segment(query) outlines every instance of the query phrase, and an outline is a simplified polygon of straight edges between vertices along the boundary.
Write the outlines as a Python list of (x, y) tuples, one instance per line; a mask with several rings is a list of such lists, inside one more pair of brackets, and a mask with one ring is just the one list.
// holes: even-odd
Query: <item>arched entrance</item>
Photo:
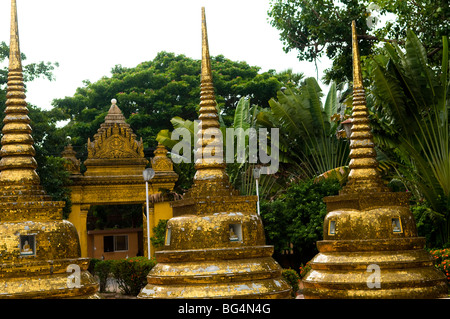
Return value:
[[(76, 157), (76, 153), (69, 144), (61, 154), (67, 163), (66, 167), (71, 174), (72, 184), (68, 186), (71, 190), (72, 207), (69, 219), (75, 226), (79, 234), (82, 257), (89, 257), (88, 244), (87, 215), (92, 205), (145, 205), (145, 184), (142, 173), (149, 162), (144, 156), (142, 138), (138, 142), (135, 135), (117, 105), (115, 100), (112, 100), (112, 105), (92, 142), (88, 138), (88, 157), (84, 163), (86, 170), (82, 175), (80, 171), (80, 162)], [(149, 183), (149, 194), (156, 194), (161, 189), (172, 190), (179, 176), (173, 171), (173, 162), (166, 156), (167, 150), (159, 144), (151, 163), (156, 175)], [(169, 205), (164, 203), (153, 207), (150, 217), (151, 230), (153, 223), (157, 223), (159, 219), (167, 219), (172, 217), (172, 211)], [(146, 221), (144, 224), (144, 233), (146, 233)]]

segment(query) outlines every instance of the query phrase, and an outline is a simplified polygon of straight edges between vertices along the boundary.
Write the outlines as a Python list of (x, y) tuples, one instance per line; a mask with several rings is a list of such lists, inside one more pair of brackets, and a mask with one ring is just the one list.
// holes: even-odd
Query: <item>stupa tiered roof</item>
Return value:
[(62, 219), (62, 209), (66, 203), (51, 200), (40, 184), (40, 179), (36, 172), (37, 164), (34, 158), (35, 153), (27, 107), (19, 45), (19, 41), (16, 0), (11, 1), (11, 31), (10, 54), (7, 89), (7, 97), (3, 130), (0, 168), (0, 298), (97, 298), (98, 283), (87, 270), (89, 259), (80, 257), (80, 248), (78, 236), (75, 227), (69, 222)]
[(338, 195), (324, 198), (328, 212), (324, 220), (323, 240), (317, 242), (319, 253), (310, 261), (311, 269), (303, 280), (304, 288), (303, 293), (306, 298), (434, 298), (444, 297), (448, 290), (444, 274), (434, 267), (431, 255), (424, 249), (425, 238), (418, 236), (414, 217), (409, 208), (409, 195), (404, 192), (391, 192), (384, 184), (377, 170), (378, 164), (370, 127), (362, 78), (355, 21), (352, 25), (353, 61), (353, 95), (352, 126), (350, 138), (350, 170), (348, 182)]
[[(202, 56), (201, 89), (199, 116), (201, 126), (195, 151), (201, 153), (195, 164), (196, 172), (192, 188), (185, 194), (182, 200), (171, 202), (175, 217), (168, 221), (166, 232), (166, 241), (162, 250), (156, 252), (157, 264), (148, 275), (148, 284), (141, 291), (137, 298), (289, 298), (291, 288), (281, 276), (281, 268), (272, 257), (273, 246), (266, 245), (262, 222), (256, 211), (256, 196), (242, 196), (230, 185), (223, 160), (223, 144), (221, 138), (212, 77), (204, 7), (202, 9)], [(204, 139), (206, 130), (216, 138)]]

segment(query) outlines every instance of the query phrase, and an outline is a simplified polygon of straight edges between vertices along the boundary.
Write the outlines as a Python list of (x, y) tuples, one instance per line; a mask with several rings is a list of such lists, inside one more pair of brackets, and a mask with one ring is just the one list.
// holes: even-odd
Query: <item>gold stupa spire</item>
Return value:
[(16, 0), (12, 0), (11, 5), (11, 21), (10, 44), (9, 70), (8, 75), (5, 117), (3, 121), (4, 125), (2, 130), (3, 136), (1, 141), (2, 147), (0, 153), (0, 183), (11, 185), (37, 185), (41, 182), (36, 172), (37, 164), (34, 158), (35, 152), (33, 145), (34, 143), (31, 133), (30, 120), (28, 116), (27, 102), (25, 100), (25, 93), (19, 41), (17, 11)]
[(193, 186), (184, 194), (183, 199), (171, 202), (174, 217), (167, 221), (165, 241), (163, 249), (155, 252), (157, 263), (147, 277), (147, 285), (141, 291), (137, 298), (287, 298), (290, 294), (290, 287), (282, 277), (280, 266), (272, 257), (274, 247), (265, 244), (265, 236), (262, 221), (256, 210), (257, 196), (240, 196), (230, 183), (225, 171), (225, 164), (216, 158), (218, 153), (222, 157), (222, 143), (220, 134), (212, 138), (205, 139), (205, 135), (220, 132), (211, 74), (210, 60), (206, 30), (205, 11), (202, 7), (202, 60), (200, 118), (202, 126), (198, 135), (204, 142), (197, 144), (197, 150), (204, 156), (196, 161), (196, 173)]
[(362, 76), (355, 21), (352, 21), (352, 42), (353, 64), (353, 98), (352, 121), (352, 126), (350, 138), (350, 162), (349, 166), (350, 170), (347, 185), (342, 189), (341, 193), (349, 193), (373, 191), (381, 192), (388, 191), (388, 188), (384, 186), (378, 171), (378, 163), (376, 159), (376, 152), (374, 148), (373, 136), (372, 136), (366, 103), (365, 92), (363, 85)]
[(353, 69), (354, 67), (352, 130), (350, 141), (351, 152), (350, 175), (348, 183), (338, 195), (324, 198), (328, 210), (323, 225), (323, 240), (317, 242), (318, 254), (309, 262), (311, 269), (302, 280), (304, 285), (303, 294), (305, 298), (437, 298), (448, 296), (448, 289), (444, 274), (434, 266), (432, 257), (425, 249), (425, 238), (419, 237), (413, 214), (409, 207), (409, 192), (391, 192), (383, 184), (378, 172), (365, 98), (359, 59), (355, 22), (352, 25), (353, 41)]
[(201, 126), (197, 134), (197, 140), (196, 149), (197, 155), (195, 165), (197, 171), (194, 178), (194, 183), (198, 181), (206, 181), (211, 182), (229, 180), (225, 170), (226, 165), (223, 159), (223, 140), (221, 134), (213, 84), (209, 50), (207, 31), (205, 13), (204, 7), (202, 7), (202, 50), (201, 73), (201, 86), (200, 101), (199, 118)]
[[(7, 97), (4, 122), (0, 166), (0, 237), (1, 252), (0, 257), (0, 298), (99, 298), (97, 294), (98, 284), (87, 270), (89, 262), (89, 258), (80, 258), (80, 248), (78, 235), (74, 226), (63, 218), (62, 211), (66, 203), (62, 201), (52, 201), (43, 188), (36, 172), (37, 164), (34, 158), (33, 142), (27, 108), (20, 55), (16, 0), (11, 0), (11, 29), (10, 60), (7, 87)], [(75, 282), (68, 281), (68, 273), (71, 269), (79, 275), (74, 275)]]

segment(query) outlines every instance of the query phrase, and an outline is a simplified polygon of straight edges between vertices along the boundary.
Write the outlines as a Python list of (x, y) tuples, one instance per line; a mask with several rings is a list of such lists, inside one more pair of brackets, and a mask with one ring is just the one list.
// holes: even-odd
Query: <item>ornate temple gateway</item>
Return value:
[(431, 255), (424, 249), (425, 241), (424, 237), (418, 237), (414, 218), (409, 208), (408, 193), (394, 193), (385, 187), (377, 170), (378, 164), (370, 127), (362, 79), (355, 23), (354, 21), (352, 25), (353, 43), (353, 102), (352, 125), (350, 140), (350, 171), (347, 185), (341, 190), (339, 195), (324, 198), (328, 212), (324, 221), (323, 241), (317, 242), (319, 253), (310, 261), (311, 270), (303, 280), (305, 298), (434, 298), (445, 297), (447, 293), (447, 285), (444, 274), (434, 267)]
[(16, 0), (11, 1), (11, 35), (6, 107), (1, 145), (0, 178), (0, 298), (97, 298), (98, 283), (87, 270), (89, 259), (80, 257), (80, 244), (75, 227), (69, 222), (62, 219), (62, 209), (65, 203), (52, 201), (40, 185), (40, 179), (36, 172), (37, 164), (34, 158), (35, 152), (31, 135), (30, 121), (26, 102), (19, 42)]
[(217, 159), (223, 150), (218, 136), (219, 126), (211, 70), (204, 8), (202, 8), (202, 57), (201, 90), (199, 117), (202, 127), (198, 134), (203, 137), (206, 130), (217, 138), (211, 140), (201, 139), (196, 148), (202, 155), (195, 163), (196, 172), (192, 188), (187, 192), (182, 200), (172, 202), (174, 217), (168, 221), (165, 246), (162, 251), (156, 252), (157, 264), (148, 275), (148, 284), (141, 291), (137, 298), (288, 298), (290, 294), (290, 286), (281, 278), (281, 268), (272, 257), (274, 247), (266, 245), (262, 222), (256, 211), (256, 196), (240, 196), (233, 188), (225, 171), (225, 163), (219, 163)]
[[(88, 157), (84, 162), (86, 172), (80, 174), (80, 162), (76, 157), (76, 153), (69, 144), (62, 153), (67, 163), (66, 168), (71, 174), (72, 184), (68, 186), (71, 190), (72, 207), (68, 220), (74, 224), (79, 234), (82, 254), (83, 257), (94, 257), (93, 249), (98, 247), (88, 247), (87, 217), (90, 206), (96, 205), (144, 204), (146, 200), (145, 183), (142, 174), (148, 162), (144, 155), (142, 137), (139, 141), (117, 105), (117, 101), (113, 98), (112, 103), (104, 122), (100, 126), (92, 141), (88, 139), (87, 147), (88, 151)], [(172, 190), (179, 176), (173, 170), (173, 162), (166, 156), (167, 150), (159, 144), (151, 164), (156, 176), (149, 182), (149, 194), (157, 194), (160, 189)], [(150, 236), (154, 235), (152, 229), (160, 219), (169, 219), (173, 216), (168, 201), (164, 202), (153, 203), (150, 209)], [(143, 226), (146, 230), (146, 216), (144, 216)], [(144, 231), (144, 236), (146, 241), (146, 231)]]

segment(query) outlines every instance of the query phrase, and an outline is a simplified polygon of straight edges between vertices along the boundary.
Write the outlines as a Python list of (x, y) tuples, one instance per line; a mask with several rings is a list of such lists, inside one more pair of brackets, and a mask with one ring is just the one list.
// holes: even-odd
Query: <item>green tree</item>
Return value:
[(332, 179), (326, 179), (316, 182), (312, 180), (298, 181), (290, 185), (285, 192), (272, 201), (262, 201), (261, 206), (261, 217), (264, 223), (266, 236), (268, 244), (274, 245), (276, 254), (280, 254), (285, 250), (289, 250), (293, 249), (298, 263), (305, 263), (317, 254), (316, 241), (321, 239), (323, 235), (323, 221), (327, 211), (323, 198), (327, 196), (337, 195), (340, 188), (339, 181)]
[[(381, 0), (343, 0), (339, 1), (331, 0), (272, 0), (268, 13), (271, 25), (280, 31), (280, 36), (286, 52), (293, 50), (297, 52), (300, 61), (316, 61), (326, 55), (332, 62), (332, 67), (326, 70), (324, 79), (327, 83), (333, 80), (337, 83), (351, 81), (352, 77), (351, 30), (351, 21), (355, 20), (357, 25), (358, 37), (367, 40), (360, 43), (361, 56), (370, 55), (375, 52), (377, 45), (381, 42), (403, 42), (406, 36), (406, 30), (411, 29), (418, 34), (426, 49), (429, 56), (438, 64), (442, 47), (440, 43), (441, 36), (449, 34), (450, 28), (449, 20), (450, 10), (447, 0), (426, 1), (406, 0), (401, 1)], [(377, 15), (384, 18), (389, 14), (394, 15), (394, 22), (382, 23), (375, 24), (373, 20), (367, 21)]]
[[(116, 98), (119, 106), (136, 134), (142, 137), (147, 148), (156, 146), (156, 137), (158, 132), (171, 126), (171, 118), (182, 117), (186, 120), (194, 120), (198, 117), (197, 110), (200, 100), (200, 61), (189, 58), (185, 56), (166, 52), (159, 52), (152, 61), (143, 62), (134, 68), (126, 68), (119, 65), (115, 66), (110, 77), (104, 77), (95, 83), (85, 82), (85, 86), (77, 89), (74, 96), (54, 100), (53, 105), (58, 109), (62, 110), (70, 121), (65, 128), (66, 133), (72, 138), (72, 143), (82, 158), (86, 156), (85, 144), (88, 138), (93, 136), (102, 122), (108, 110), (111, 98)], [(279, 75), (272, 70), (261, 73), (259, 67), (249, 65), (245, 62), (234, 62), (220, 55), (211, 58), (211, 63), (217, 101), (220, 108), (222, 117), (225, 123), (230, 123), (234, 115), (234, 110), (241, 96), (247, 96), (264, 105), (283, 86), (296, 85), (299, 76), (288, 72), (283, 72)]]

